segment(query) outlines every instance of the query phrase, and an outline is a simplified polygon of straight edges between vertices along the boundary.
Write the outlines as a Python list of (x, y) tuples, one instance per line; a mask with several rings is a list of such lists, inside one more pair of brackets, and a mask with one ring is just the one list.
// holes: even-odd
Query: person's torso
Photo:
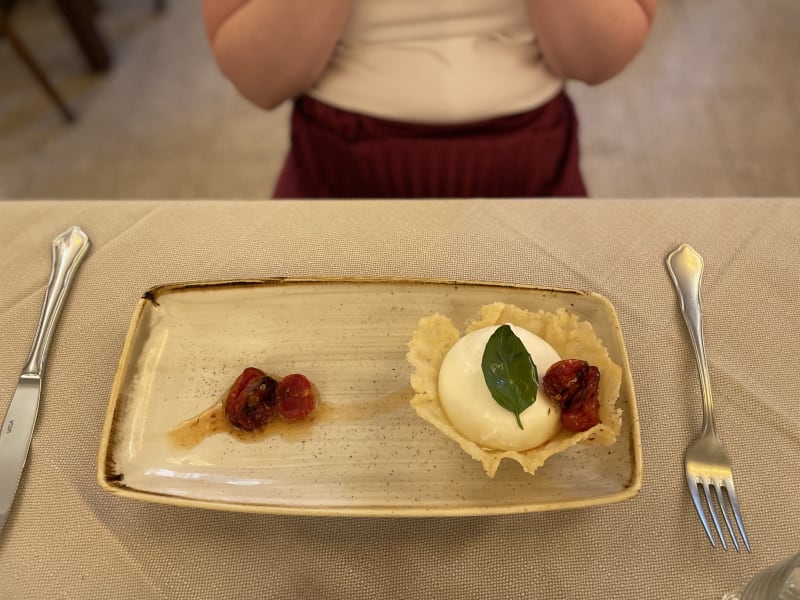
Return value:
[(354, 0), (347, 25), (326, 71), (310, 92), (311, 96), (340, 108), (383, 118), (415, 122), (446, 123), (471, 121), (520, 112), (539, 106), (554, 96), (562, 88), (562, 82), (547, 70), (538, 49), (524, 0)]

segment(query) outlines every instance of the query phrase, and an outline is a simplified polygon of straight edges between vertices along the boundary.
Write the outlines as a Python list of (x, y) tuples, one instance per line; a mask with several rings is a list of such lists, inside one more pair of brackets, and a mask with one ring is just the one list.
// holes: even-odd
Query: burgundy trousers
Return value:
[(341, 110), (308, 97), (295, 100), (291, 121), (291, 147), (274, 192), (274, 198), (343, 198), (584, 197), (586, 193), (579, 167), (578, 122), (571, 100), (562, 92), (546, 104), (528, 112), (466, 124), (438, 125), (412, 124), (370, 117)]

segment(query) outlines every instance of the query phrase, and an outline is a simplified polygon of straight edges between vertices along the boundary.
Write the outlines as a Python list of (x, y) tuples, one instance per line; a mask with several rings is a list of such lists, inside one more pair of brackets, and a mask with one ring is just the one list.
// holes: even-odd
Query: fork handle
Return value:
[(682, 244), (667, 256), (667, 266), (678, 294), (680, 301), (681, 311), (688, 328), (699, 371), (703, 404), (703, 430), (715, 430), (712, 396), (704, 343), (702, 305), (700, 291), (704, 264), (701, 256), (689, 244)]

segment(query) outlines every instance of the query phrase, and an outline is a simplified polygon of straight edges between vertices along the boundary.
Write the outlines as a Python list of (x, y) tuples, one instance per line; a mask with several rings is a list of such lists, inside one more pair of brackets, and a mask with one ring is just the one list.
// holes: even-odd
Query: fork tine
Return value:
[(687, 480), (688, 486), (695, 508), (712, 547), (716, 548), (716, 543), (711, 533), (705, 512), (702, 507), (697, 482), (695, 478), (687, 473)]
[(730, 500), (736, 522), (743, 541), (748, 552), (751, 552), (751, 548), (743, 523), (737, 497), (732, 478), (725, 479), (725, 485), (728, 496)]
[(721, 529), (719, 521), (709, 487), (709, 481), (705, 476), (702, 481), (705, 493), (706, 501), (709, 510), (718, 535), (720, 539), (723, 549), (727, 550), (728, 548), (725, 538)]
[(722, 481), (717, 479), (713, 481), (719, 505), (729, 533), (733, 542), (733, 544), (737, 552), (741, 551), (735, 534), (726, 508), (726, 502), (723, 497), (723, 493), (721, 487)]

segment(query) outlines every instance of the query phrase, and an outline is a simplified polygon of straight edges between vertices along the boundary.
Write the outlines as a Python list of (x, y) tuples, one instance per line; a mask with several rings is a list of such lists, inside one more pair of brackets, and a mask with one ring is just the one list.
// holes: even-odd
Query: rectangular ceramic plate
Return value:
[[(250, 512), (349, 516), (449, 516), (517, 513), (596, 505), (624, 500), (639, 492), (642, 474), (638, 415), (628, 362), (615, 311), (606, 299), (593, 293), (495, 284), (389, 280), (276, 280), (179, 284), (155, 288), (145, 293), (134, 314), (111, 394), (98, 464), (98, 479), (103, 489), (123, 496), (171, 504)], [(498, 300), (531, 310), (566, 308), (590, 322), (623, 372), (619, 406), (623, 411), (623, 431), (614, 446), (578, 446), (549, 459), (533, 478), (512, 461), (504, 461), (493, 480), (454, 443), (418, 417), (411, 406), (410, 367), (405, 358), (408, 342), (420, 318), (437, 312), (450, 317), (459, 328), (477, 316), (480, 307)], [(303, 373), (317, 385), (323, 409), (313, 421), (244, 442), (225, 432), (208, 437), (192, 449), (178, 448), (168, 437), (169, 430), (214, 405), (245, 366), (256, 366), (272, 374)]]

